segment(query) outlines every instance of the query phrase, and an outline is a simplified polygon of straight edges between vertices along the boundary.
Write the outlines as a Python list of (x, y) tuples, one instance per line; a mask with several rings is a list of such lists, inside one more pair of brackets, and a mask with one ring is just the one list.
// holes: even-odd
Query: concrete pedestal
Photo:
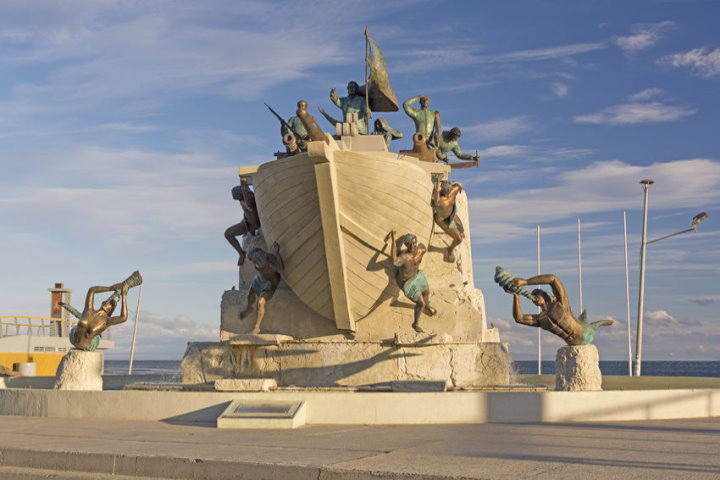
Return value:
[(555, 367), (556, 375), (556, 385), (555, 390), (562, 391), (598, 391), (602, 390), (602, 377), (599, 365), (599, 356), (597, 348), (593, 345), (581, 345), (579, 346), (564, 346), (557, 350)]
[(103, 386), (102, 372), (103, 370), (103, 353), (98, 351), (87, 351), (72, 349), (62, 358), (57, 371), (55, 386), (55, 390), (90, 390), (101, 391)]
[(284, 341), (272, 346), (265, 341), (253, 344), (247, 341), (253, 336), (224, 342), (190, 342), (182, 362), (183, 382), (187, 384), (198, 384), (222, 379), (245, 378), (273, 378), (280, 387), (292, 385), (307, 387), (356, 386), (385, 383), (393, 381), (443, 381), (451, 388), (496, 385), (508, 385), (511, 361), (504, 343), (459, 342), (447, 335), (431, 335), (412, 332), (397, 336), (395, 340), (372, 342), (333, 338)]

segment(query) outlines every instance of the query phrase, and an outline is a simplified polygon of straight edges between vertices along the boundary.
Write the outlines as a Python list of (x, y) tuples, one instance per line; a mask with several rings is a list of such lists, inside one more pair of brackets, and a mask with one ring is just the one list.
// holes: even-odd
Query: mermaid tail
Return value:
[(591, 344), (594, 340), (598, 328), (602, 326), (610, 326), (614, 324), (614, 320), (609, 319), (596, 321), (589, 323), (587, 321), (587, 313), (584, 309), (582, 313), (578, 318), (578, 320), (585, 328), (583, 335), (584, 344)]
[(80, 319), (81, 315), (79, 311), (69, 304), (63, 302), (59, 302), (59, 305), (62, 307), (78, 319)]

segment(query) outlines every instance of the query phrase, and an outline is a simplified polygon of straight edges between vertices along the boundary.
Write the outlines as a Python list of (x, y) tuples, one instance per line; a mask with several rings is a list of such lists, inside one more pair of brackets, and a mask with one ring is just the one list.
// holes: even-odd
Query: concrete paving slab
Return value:
[(541, 479), (614, 478), (665, 478), (718, 479), (720, 475), (720, 418), (689, 420), (571, 424), (509, 424), (389, 426), (311, 426), (293, 430), (220, 430), (207, 426), (170, 424), (161, 422), (118, 421), (2, 416), (0, 434), (0, 468), (40, 468), (57, 471), (97, 472), (98, 476), (112, 473), (139, 478), (153, 477), (182, 479), (299, 478), (357, 480), (385, 478), (440, 479), (500, 479), (534, 477)]

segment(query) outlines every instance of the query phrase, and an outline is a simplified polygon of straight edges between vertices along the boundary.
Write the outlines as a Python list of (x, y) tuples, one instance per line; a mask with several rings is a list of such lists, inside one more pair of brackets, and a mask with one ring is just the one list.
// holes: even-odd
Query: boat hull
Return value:
[(383, 152), (356, 152), (330, 149), (324, 146), (305, 153), (261, 165), (253, 178), (256, 199), (265, 237), (269, 245), (278, 241), (285, 266), (284, 277), (288, 285), (302, 302), (322, 316), (335, 321), (338, 328), (355, 331), (355, 324), (390, 296), (397, 293), (393, 265), (389, 258), (389, 231), (395, 231), (398, 236), (408, 233), (416, 234), (419, 242), (427, 245), (433, 228), (431, 200), (433, 184), (427, 169), (414, 159), (398, 159), (397, 155)]

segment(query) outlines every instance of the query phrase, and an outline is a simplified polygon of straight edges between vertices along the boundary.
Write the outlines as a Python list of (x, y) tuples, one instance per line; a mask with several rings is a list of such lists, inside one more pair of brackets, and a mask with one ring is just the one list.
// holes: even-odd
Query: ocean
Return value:
[[(699, 377), (720, 377), (720, 361), (644, 361), (642, 365), (642, 376), (676, 376)], [(180, 360), (136, 360), (133, 364), (133, 375), (162, 375), (181, 374)], [(628, 361), (600, 361), (600, 369), (604, 375), (628, 375)], [(105, 374), (113, 375), (127, 375), (129, 362), (121, 360), (105, 360)], [(537, 361), (514, 361), (516, 372), (522, 374), (537, 374)], [(554, 374), (554, 361), (542, 361), (542, 374)]]
[[(641, 371), (642, 376), (671, 376), (694, 377), (720, 377), (720, 361), (643, 361)], [(600, 368), (603, 375), (628, 375), (628, 361), (600, 361)], [(514, 361), (516, 372), (522, 374), (537, 374), (537, 360), (533, 361)], [(541, 361), (542, 374), (554, 374), (554, 361)]]

